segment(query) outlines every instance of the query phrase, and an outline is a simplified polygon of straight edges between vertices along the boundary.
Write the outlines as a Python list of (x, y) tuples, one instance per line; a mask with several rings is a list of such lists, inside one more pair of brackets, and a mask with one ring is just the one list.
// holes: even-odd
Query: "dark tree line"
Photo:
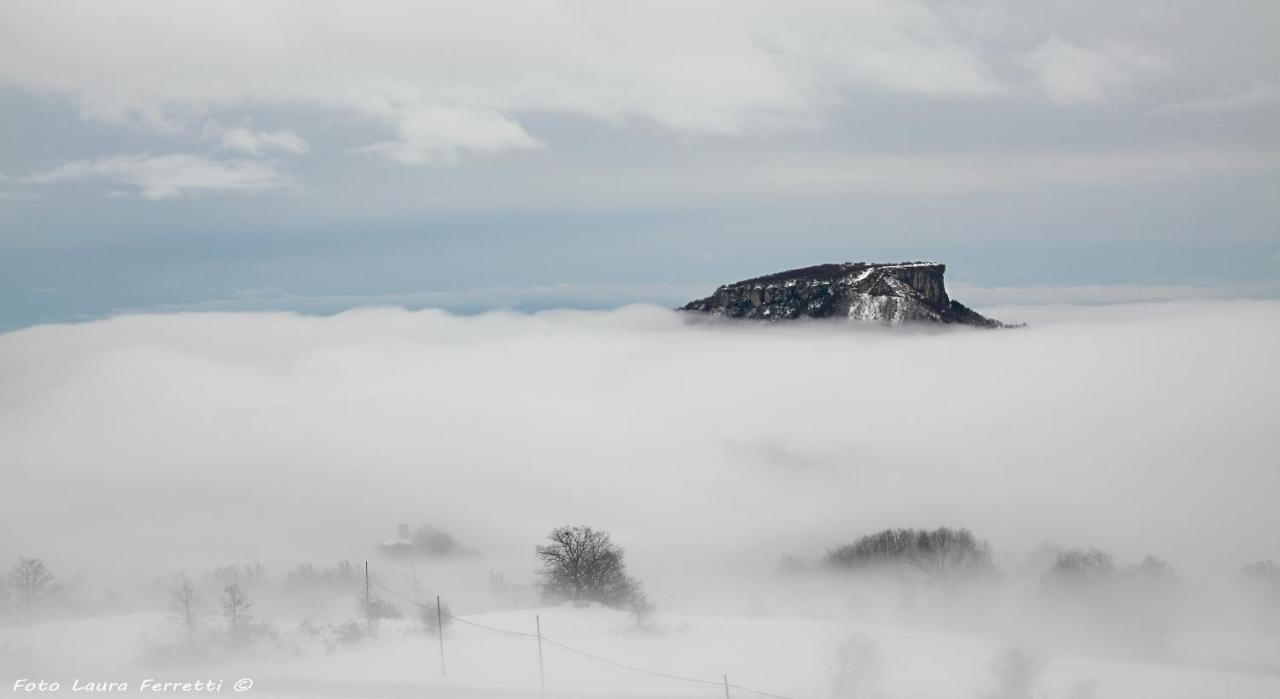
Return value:
[(907, 567), (921, 571), (932, 579), (949, 580), (990, 575), (996, 570), (990, 545), (986, 541), (977, 539), (969, 530), (944, 528), (925, 530), (902, 528), (886, 530), (859, 538), (853, 543), (833, 549), (827, 554), (826, 561), (830, 567), (845, 569), (870, 569), (896, 566)]
[(1110, 554), (1098, 548), (1065, 550), (1058, 554), (1051, 568), (1044, 574), (1043, 579), (1046, 585), (1060, 587), (1072, 587), (1105, 586), (1126, 583), (1143, 587), (1151, 591), (1161, 588), (1175, 588), (1180, 580), (1173, 568), (1164, 560), (1149, 555), (1137, 564), (1119, 566)]

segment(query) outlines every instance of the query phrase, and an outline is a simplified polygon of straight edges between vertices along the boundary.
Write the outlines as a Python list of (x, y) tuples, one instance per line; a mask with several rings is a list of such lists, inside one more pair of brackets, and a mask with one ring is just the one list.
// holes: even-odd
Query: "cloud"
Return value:
[(430, 162), (452, 162), (462, 153), (477, 153), (538, 148), (542, 145), (524, 130), (522, 126), (497, 112), (453, 107), (443, 107), (422, 110), (401, 115), (398, 120), (398, 140), (370, 145), (356, 151), (380, 154), (404, 164), (418, 164)]
[[(1096, 308), (1009, 332), (889, 330), (838, 325), (726, 326), (683, 323), (681, 315), (648, 305), (601, 312), (492, 313), (464, 318), (437, 311), (365, 309), (322, 318), (275, 313), (196, 313), (123, 317), (83, 324), (37, 327), (0, 335), (0, 434), (7, 486), (0, 490), (0, 530), (24, 535), (0, 539), (0, 561), (35, 551), (61, 571), (138, 570), (138, 576), (259, 558), (273, 569), (365, 551), (398, 522), (431, 521), (486, 553), (485, 569), (528, 570), (529, 549), (550, 526), (578, 521), (610, 529), (628, 548), (629, 562), (661, 600), (684, 594), (703, 575), (769, 570), (781, 553), (816, 554), (855, 535), (889, 526), (968, 526), (1002, 550), (1028, 550), (1045, 540), (1106, 547), (1125, 559), (1160, 554), (1184, 571), (1206, 560), (1226, 572), (1247, 560), (1276, 557), (1277, 425), (1280, 409), (1267, 378), (1280, 351), (1280, 305), (1271, 301)], [(147, 540), (146, 551), (120, 542)]]
[(986, 96), (1006, 89), (963, 30), (924, 2), (876, 0), (790, 4), (763, 2), (650, 2), (617, 7), (569, 0), (518, 2), (257, 3), (233, 7), (220, 2), (100, 4), (56, 1), (7, 10), (0, 26), (0, 82), (26, 89), (64, 93), (77, 99), (84, 116), (111, 121), (135, 121), (169, 130), (216, 110), (281, 105), (317, 107), (388, 124), (401, 138), (370, 150), (404, 162), (430, 162), (447, 155), (529, 148), (538, 142), (521, 124), (525, 117), (551, 113), (619, 123), (636, 120), (681, 133), (745, 134), (811, 126), (826, 107), (859, 90), (937, 97)]
[(1232, 283), (1214, 286), (1138, 284), (1088, 285), (1054, 285), (983, 287), (958, 283), (949, 285), (952, 295), (971, 306), (1042, 305), (1097, 305), (1151, 303), (1178, 301), (1204, 301), (1230, 299), (1280, 299), (1280, 282), (1262, 281), (1263, 282)]
[[(1054, 104), (1069, 106), (1139, 95), (1143, 77), (1166, 76), (1180, 94), (1208, 94), (1251, 70), (1260, 84), (1274, 84), (1274, 51), (1263, 30), (1274, 12), (1260, 5), (1231, 13), (1184, 7), (1176, 14), (1157, 1), (1016, 4), (969, 0), (868, 0), (779, 3), (760, 0), (604, 4), (571, 0), (533, 0), (513, 6), (496, 0), (350, 3), (291, 1), (237, 5), (206, 1), (100, 3), (54, 0), (0, 10), (0, 85), (70, 96), (85, 118), (144, 125), (175, 135), (211, 117), (284, 109), (375, 124), (395, 137), (370, 138), (363, 151), (407, 163), (435, 163), (554, 144), (539, 128), (547, 116), (589, 120), (620, 128), (657, 128), (667, 133), (768, 139), (781, 130), (808, 132), (832, 126), (848, 114), (917, 102), (912, 112), (940, 99), (988, 99), (1037, 91)], [(234, 147), (252, 155), (275, 146), (277, 152), (297, 152), (299, 143), (260, 132), (236, 134)], [(1256, 94), (1225, 98), (1228, 104), (1268, 99), (1263, 88)], [(1220, 105), (1188, 103), (1187, 109), (1215, 109)]]
[(917, 193), (944, 194), (1135, 183), (1175, 181), (1225, 174), (1277, 172), (1280, 168), (1280, 151), (1265, 152), (1243, 149), (1166, 148), (1158, 150), (1127, 150), (1078, 152), (863, 154), (808, 161), (783, 159), (769, 172), (748, 173), (744, 176), (772, 183), (786, 190), (837, 193)]
[(310, 150), (308, 143), (291, 128), (272, 131), (255, 131), (241, 127), (221, 129), (220, 137), (221, 145), (226, 149), (239, 151), (258, 158), (270, 151), (280, 152), (291, 155), (302, 155)]
[(254, 194), (291, 187), (293, 182), (272, 163), (256, 160), (234, 159), (220, 160), (198, 155), (179, 153), (157, 155), (142, 153), (73, 161), (21, 178), (25, 184), (47, 184), (81, 180), (103, 179), (137, 189), (144, 199), (159, 200), (201, 193), (223, 193)]
[(485, 189), (463, 179), (440, 184), (438, 210), (471, 210), (503, 206), (654, 206), (687, 201), (711, 202), (807, 200), (851, 196), (962, 195), (993, 192), (1021, 192), (1121, 186), (1146, 186), (1186, 182), (1227, 175), (1265, 175), (1280, 172), (1280, 151), (1239, 147), (1208, 148), (1179, 146), (1154, 149), (1126, 149), (1086, 151), (858, 153), (793, 149), (782, 153), (749, 148), (735, 148), (671, 164), (640, 159), (552, 168), (537, 172), (485, 173)]
[(124, 312), (237, 311), (294, 311), (306, 313), (334, 313), (358, 307), (401, 307), (414, 309), (429, 308), (469, 311), (484, 309), (612, 308), (639, 302), (661, 304), (671, 308), (706, 294), (716, 284), (579, 284), (560, 283), (548, 285), (484, 287), (452, 291), (434, 291), (353, 295), (317, 294), (301, 294), (271, 287), (233, 290), (226, 294), (200, 301), (129, 309)]
[(1105, 42), (1095, 46), (1084, 46), (1071, 43), (1054, 36), (1034, 48), (1027, 57), (1027, 64), (1036, 72), (1041, 91), (1052, 102), (1062, 105), (1075, 105), (1102, 101), (1116, 90), (1134, 81), (1137, 77), (1163, 69), (1165, 64), (1159, 59), (1136, 47), (1116, 42)]
[(1280, 87), (1274, 84), (1256, 83), (1247, 89), (1223, 95), (1208, 97), (1163, 105), (1156, 111), (1174, 113), (1219, 114), (1280, 105)]
[[(432, 308), (463, 312), (498, 309), (540, 310), (547, 309), (610, 309), (638, 303), (650, 303), (669, 308), (681, 306), (692, 299), (706, 296), (718, 283), (709, 281), (699, 284), (553, 284), (549, 285), (484, 287), (451, 291), (349, 295), (302, 294), (272, 287), (236, 289), (199, 301), (122, 309), (120, 313), (171, 313), (193, 311), (289, 311), (312, 314), (331, 314), (362, 307)], [(983, 287), (960, 283), (948, 284), (952, 296), (975, 308), (1078, 305), (1084, 306), (1189, 301), (1280, 298), (1280, 282), (1257, 282), (1207, 286), (1126, 284), (1120, 285), (1051, 285)]]

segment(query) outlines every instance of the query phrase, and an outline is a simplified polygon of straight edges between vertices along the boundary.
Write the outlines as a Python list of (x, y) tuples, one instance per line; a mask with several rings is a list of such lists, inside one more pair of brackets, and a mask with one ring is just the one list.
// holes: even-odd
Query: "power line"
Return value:
[(415, 605), (424, 609), (432, 609), (424, 604), (402, 594), (387, 586), (379, 581), (373, 580), (372, 584), (387, 593), (405, 602)]
[[(558, 647), (566, 651), (597, 662), (638, 673), (660, 678), (700, 685), (721, 687), (726, 685), (730, 688), (771, 699), (792, 699), (785, 696), (730, 683), (682, 676), (647, 669), (632, 665), (611, 660), (573, 647), (555, 640), (547, 636), (490, 626), (471, 621), (444, 611), (443, 616), (455, 621), (484, 630), (495, 633), (516, 637), (536, 639), (540, 637), (542, 641)], [(436, 611), (436, 609), (397, 592), (378, 581), (371, 583), (398, 599), (426, 610)]]
[(768, 697), (775, 699), (790, 699), (792, 698), (782, 695), (774, 694), (754, 689), (731, 683), (727, 684), (730, 688), (761, 696)]
[(680, 676), (646, 669), (610, 660), (566, 645), (543, 635), (544, 641), (570, 652), (598, 662), (644, 674), (667, 679), (703, 685), (722, 686), (722, 682), (705, 680)]
[[(440, 612), (443, 616), (455, 621), (492, 632), (518, 637), (537, 638), (537, 634), (516, 631), (489, 626), (465, 619), (448, 612)], [(435, 607), (427, 605), (401, 594), (379, 582), (375, 581), (374, 585), (391, 595), (403, 601), (428, 611), (437, 611)]]
[(537, 638), (536, 634), (517, 631), (488, 626), (464, 619), (449, 613), (444, 613), (444, 615), (452, 620), (475, 627), (493, 632), (517, 637), (532, 638)]
[[(644, 674), (667, 679), (711, 686), (724, 686), (724, 682), (687, 677), (651, 670), (607, 659), (567, 645), (543, 635), (542, 639), (567, 651), (602, 663)], [(728, 687), (749, 693), (774, 699), (790, 699), (790, 697), (770, 693), (730, 683)]]

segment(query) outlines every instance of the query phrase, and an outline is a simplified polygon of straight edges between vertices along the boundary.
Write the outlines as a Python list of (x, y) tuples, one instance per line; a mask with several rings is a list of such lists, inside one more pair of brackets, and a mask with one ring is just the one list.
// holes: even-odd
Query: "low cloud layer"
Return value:
[(111, 577), (253, 558), (280, 564), (364, 555), (399, 522), (431, 523), (480, 550), (488, 566), (518, 571), (531, 568), (531, 547), (553, 525), (582, 522), (612, 530), (660, 601), (678, 597), (696, 576), (769, 570), (783, 553), (814, 555), (869, 531), (892, 526), (967, 526), (1007, 551), (1026, 551), (1042, 542), (1107, 547), (1128, 560), (1149, 553), (1167, 558), (1190, 577), (1209, 570), (1230, 574), (1244, 561), (1276, 557), (1277, 409), (1269, 376), (1280, 349), (1280, 305), (1269, 301), (1108, 308), (1090, 313), (1041, 312), (1031, 328), (994, 332), (935, 331), (816, 325), (779, 327), (690, 324), (673, 312), (642, 305), (611, 311), (456, 317), (437, 311), (359, 310), (324, 319), (277, 314), (190, 314), (123, 317), (79, 325), (37, 327), (0, 336), (0, 429), (6, 484), (0, 496), (0, 531), (0, 556), (41, 555), (59, 570)]

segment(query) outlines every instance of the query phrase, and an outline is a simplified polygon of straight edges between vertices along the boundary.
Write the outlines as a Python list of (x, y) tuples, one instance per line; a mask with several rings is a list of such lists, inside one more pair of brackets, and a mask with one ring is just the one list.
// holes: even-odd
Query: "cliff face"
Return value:
[(821, 265), (772, 274), (721, 286), (709, 297), (689, 302), (682, 310), (732, 318), (764, 320), (782, 320), (804, 318), (846, 318), (850, 320), (895, 323), (955, 323), (986, 327), (1001, 327), (999, 322), (980, 315), (947, 295), (944, 282), (945, 264), (925, 262), (885, 263), (847, 262)]

